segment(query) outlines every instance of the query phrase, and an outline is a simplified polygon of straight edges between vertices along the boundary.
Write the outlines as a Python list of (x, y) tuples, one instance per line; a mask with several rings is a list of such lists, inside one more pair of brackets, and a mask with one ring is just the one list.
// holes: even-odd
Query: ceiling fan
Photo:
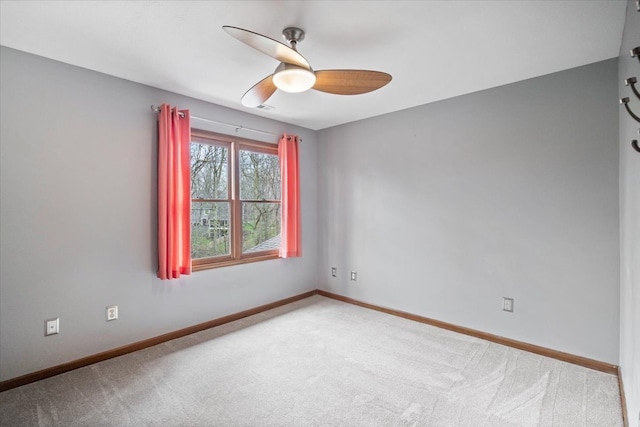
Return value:
[(377, 71), (363, 70), (322, 70), (314, 71), (306, 59), (296, 49), (297, 44), (304, 39), (305, 34), (302, 29), (294, 27), (286, 27), (282, 33), (285, 39), (289, 42), (290, 46), (260, 34), (240, 28), (231, 26), (223, 26), (224, 30), (231, 36), (271, 57), (277, 59), (280, 63), (272, 74), (266, 77), (249, 89), (242, 97), (242, 105), (253, 108), (264, 104), (273, 94), (278, 89), (288, 92), (296, 93), (312, 89), (332, 94), (347, 95), (355, 95), (370, 92), (378, 89), (390, 82), (392, 78), (389, 74)]

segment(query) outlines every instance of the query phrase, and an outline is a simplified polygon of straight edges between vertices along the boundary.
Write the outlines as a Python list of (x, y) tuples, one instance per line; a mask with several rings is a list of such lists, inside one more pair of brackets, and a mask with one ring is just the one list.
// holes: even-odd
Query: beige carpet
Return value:
[(5, 392), (0, 394), (0, 426), (464, 426), (622, 426), (617, 377), (314, 295), (310, 298), (245, 319)]

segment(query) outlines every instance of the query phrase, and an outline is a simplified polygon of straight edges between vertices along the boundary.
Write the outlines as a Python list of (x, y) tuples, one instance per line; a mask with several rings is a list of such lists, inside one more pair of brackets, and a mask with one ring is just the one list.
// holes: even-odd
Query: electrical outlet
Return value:
[(56, 319), (50, 319), (45, 321), (45, 336), (53, 335), (59, 333), (59, 318), (54, 318)]
[(514, 300), (511, 298), (509, 298), (503, 297), (503, 311), (512, 312), (514, 311)]
[(331, 273), (332, 277), (337, 277), (337, 269), (336, 267), (332, 267), (331, 269)]
[(355, 271), (351, 271), (351, 273), (350, 277), (352, 281), (356, 281), (357, 279), (357, 272)]
[(106, 309), (106, 321), (110, 321), (118, 319), (118, 308), (117, 304), (112, 306), (108, 306)]

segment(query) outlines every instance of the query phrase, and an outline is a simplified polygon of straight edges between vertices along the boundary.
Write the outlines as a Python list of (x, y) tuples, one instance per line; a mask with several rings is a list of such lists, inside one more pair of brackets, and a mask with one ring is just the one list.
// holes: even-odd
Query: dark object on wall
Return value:
[(624, 105), (626, 109), (630, 116), (636, 120), (636, 121), (640, 122), (640, 117), (639, 117), (635, 114), (633, 112), (628, 105), (629, 101), (630, 101), (628, 97), (626, 97), (620, 99), (620, 103)]
[[(628, 77), (624, 82), (625, 86), (631, 86), (631, 89), (638, 99), (640, 99), (640, 94), (634, 85), (638, 82), (636, 77)], [(629, 102), (629, 97), (625, 97), (620, 99), (620, 103), (623, 104), (629, 115), (637, 121), (640, 122), (640, 118), (632, 111), (628, 104)], [(636, 57), (640, 62), (640, 46), (630, 49), (630, 57)], [(640, 153), (640, 148), (638, 144), (638, 139), (631, 140), (631, 145), (634, 150)], [(635, 1), (637, 11), (640, 12), (640, 0)], [(640, 136), (640, 129), (638, 129), (638, 133)]]
[(637, 82), (637, 78), (635, 77), (630, 77), (625, 80), (625, 86), (631, 86), (632, 90), (638, 99), (640, 99), (640, 94), (636, 88), (635, 85)]

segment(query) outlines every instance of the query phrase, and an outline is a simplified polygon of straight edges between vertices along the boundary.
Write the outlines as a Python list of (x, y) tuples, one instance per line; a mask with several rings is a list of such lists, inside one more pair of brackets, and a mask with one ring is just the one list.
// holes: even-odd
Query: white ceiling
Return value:
[[(586, 1), (167, 1), (20, 1), (0, 0), (0, 44), (13, 48), (243, 111), (316, 130), (608, 59), (618, 55), (623, 31), (626, 0)], [(223, 24), (245, 28), (284, 42), (280, 32), (286, 26), (297, 26), (306, 30), (306, 38), (297, 47), (315, 69), (367, 69), (388, 72), (394, 77), (390, 84), (375, 92), (354, 96), (332, 95), (311, 90), (301, 94), (278, 92), (266, 102), (275, 109), (268, 111), (244, 108), (239, 102), (244, 92), (275, 69), (277, 61), (237, 41), (222, 30)]]

